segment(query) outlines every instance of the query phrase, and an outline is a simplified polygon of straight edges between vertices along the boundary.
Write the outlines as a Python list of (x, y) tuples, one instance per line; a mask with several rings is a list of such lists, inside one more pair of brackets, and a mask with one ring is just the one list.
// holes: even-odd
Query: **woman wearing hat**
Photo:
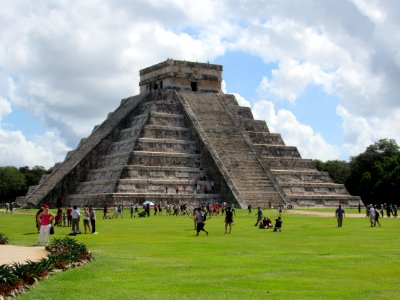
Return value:
[(43, 206), (43, 211), (37, 216), (37, 220), (39, 224), (41, 224), (40, 228), (38, 241), (36, 245), (36, 246), (40, 246), (43, 240), (44, 237), (45, 239), (45, 243), (47, 247), (49, 243), (49, 235), (52, 222), (54, 220), (54, 216), (50, 211), (49, 213), (49, 208), (48, 204)]

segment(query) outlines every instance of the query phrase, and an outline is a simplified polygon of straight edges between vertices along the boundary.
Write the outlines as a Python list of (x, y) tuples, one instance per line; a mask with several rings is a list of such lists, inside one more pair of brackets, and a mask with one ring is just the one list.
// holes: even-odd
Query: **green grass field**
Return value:
[[(209, 237), (202, 233), (196, 238), (192, 219), (188, 217), (159, 216), (147, 218), (129, 218), (127, 210), (123, 219), (103, 220), (101, 212), (97, 213), (97, 223), (98, 235), (84, 234), (75, 237), (78, 241), (84, 243), (93, 254), (96, 260), (81, 267), (58, 273), (41, 282), (18, 299), (215, 299), (400, 299), (400, 236), (400, 219), (380, 219), (382, 227), (371, 228), (365, 218), (345, 218), (343, 228), (337, 228), (335, 217), (329, 218), (283, 214), (283, 232), (256, 229), (254, 225), (256, 217), (248, 214), (246, 210), (237, 210), (232, 235), (224, 234), (224, 217), (214, 217), (206, 221), (206, 228), (210, 233)], [(33, 211), (29, 213), (8, 215), (0, 212), (0, 231), (8, 235), (10, 245), (33, 245), (37, 239)], [(66, 227), (56, 227), (55, 237), (66, 236), (70, 229)], [(276, 211), (264, 211), (271, 217), (276, 217)]]

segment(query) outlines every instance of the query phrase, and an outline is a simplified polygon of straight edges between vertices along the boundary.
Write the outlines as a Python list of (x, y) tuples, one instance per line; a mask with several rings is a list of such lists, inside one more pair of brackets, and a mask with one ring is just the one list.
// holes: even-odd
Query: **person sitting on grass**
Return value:
[(272, 229), (273, 227), (272, 222), (268, 217), (264, 217), (262, 221), (261, 223), (260, 221), (259, 229)]
[(282, 221), (280, 215), (279, 217), (275, 219), (275, 223), (274, 232), (279, 231), (281, 232), (282, 225)]

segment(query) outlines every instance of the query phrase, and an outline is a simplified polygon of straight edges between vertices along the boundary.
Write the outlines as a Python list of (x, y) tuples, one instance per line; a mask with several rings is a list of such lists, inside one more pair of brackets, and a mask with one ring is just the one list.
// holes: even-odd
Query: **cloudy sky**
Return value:
[(95, 125), (101, 123), (108, 113), (116, 109), (122, 98), (138, 94), (139, 70), (169, 58), (223, 64), (224, 92), (235, 94), (241, 105), (250, 106), (256, 119), (266, 120), (271, 132), (281, 133), (287, 145), (297, 146), (303, 157), (324, 160), (341, 159), (345, 160), (364, 151), (367, 146), (382, 138), (394, 138), (400, 145), (400, 5), (398, 1), (350, 0), (259, 1), (255, 0), (205, 1), (177, 0), (93, 1), (36, 1), (0, 0), (0, 165), (29, 166), (41, 165), (47, 167), (63, 160), (67, 151), (76, 147), (80, 139), (88, 136)]

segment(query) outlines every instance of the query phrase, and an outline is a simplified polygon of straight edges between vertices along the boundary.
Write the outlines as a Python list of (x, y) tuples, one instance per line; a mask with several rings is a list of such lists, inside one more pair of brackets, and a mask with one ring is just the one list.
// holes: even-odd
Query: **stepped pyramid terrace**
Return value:
[(316, 170), (311, 159), (302, 159), (296, 147), (286, 146), (280, 134), (270, 132), (265, 121), (255, 120), (249, 107), (240, 107), (233, 95), (225, 94), (221, 92), (222, 65), (173, 60), (169, 59), (140, 71), (140, 94), (123, 100), (115, 110), (68, 154), (63, 162), (55, 165), (52, 173), (42, 178), (39, 185), (31, 187), (26, 196), (19, 200), (26, 206), (38, 206), (46, 202), (53, 206), (78, 205), (91, 205), (98, 207), (120, 203), (127, 205), (134, 203), (140, 204), (147, 200), (163, 204), (170, 203), (197, 204), (201, 202), (225, 202), (234, 204), (238, 207), (245, 208), (250, 204), (254, 207), (268, 207), (289, 204), (296, 206), (334, 206), (339, 205), (358, 206), (360, 197), (349, 195), (344, 185), (333, 183), (328, 174)]

